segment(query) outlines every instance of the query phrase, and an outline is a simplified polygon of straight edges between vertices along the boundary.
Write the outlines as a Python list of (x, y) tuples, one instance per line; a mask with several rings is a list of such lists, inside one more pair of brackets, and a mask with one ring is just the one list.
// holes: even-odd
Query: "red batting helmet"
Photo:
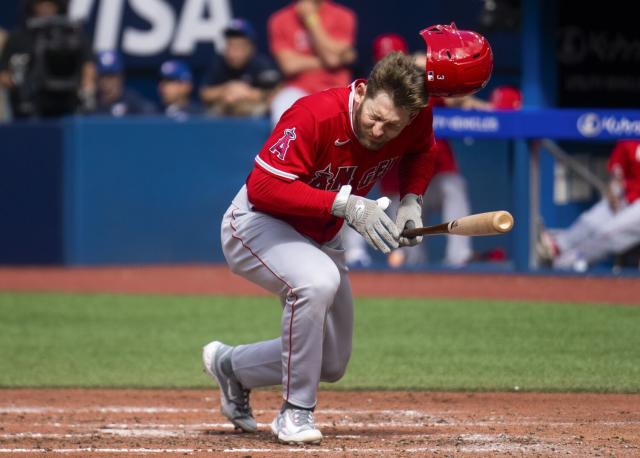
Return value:
[(485, 86), (489, 79), (492, 71), (493, 59), (491, 48), (486, 39), (481, 35), (475, 32), (458, 30), (454, 22), (449, 25), (434, 25), (419, 32), (427, 46), (426, 59), (427, 87), (430, 95), (441, 96), (458, 96), (472, 94)]
[(391, 33), (376, 36), (373, 42), (373, 54), (374, 62), (377, 62), (390, 53), (396, 51), (402, 52), (406, 54), (408, 53), (408, 47), (406, 41), (402, 36)]

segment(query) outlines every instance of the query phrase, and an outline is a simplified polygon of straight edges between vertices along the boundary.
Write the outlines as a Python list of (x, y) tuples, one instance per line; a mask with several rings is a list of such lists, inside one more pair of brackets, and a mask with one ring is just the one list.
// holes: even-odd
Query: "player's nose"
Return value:
[(372, 135), (377, 138), (383, 137), (384, 133), (383, 123), (379, 122), (376, 122), (373, 127), (372, 130)]

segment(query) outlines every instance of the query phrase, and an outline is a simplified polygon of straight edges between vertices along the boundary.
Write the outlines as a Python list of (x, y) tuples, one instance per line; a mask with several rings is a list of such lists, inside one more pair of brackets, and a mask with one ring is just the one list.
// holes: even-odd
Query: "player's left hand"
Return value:
[[(403, 198), (398, 209), (396, 219), (396, 225), (400, 231), (407, 229), (419, 228), (423, 226), (421, 215), (422, 213), (422, 197), (415, 194), (406, 194)], [(400, 236), (399, 241), (399, 246), (414, 246), (422, 242), (423, 237), (419, 236), (410, 238)]]

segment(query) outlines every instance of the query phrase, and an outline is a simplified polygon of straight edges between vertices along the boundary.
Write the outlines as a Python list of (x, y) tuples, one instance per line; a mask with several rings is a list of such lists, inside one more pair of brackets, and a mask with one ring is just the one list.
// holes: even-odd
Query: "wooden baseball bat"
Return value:
[(508, 232), (512, 229), (514, 222), (512, 215), (506, 211), (493, 211), (465, 216), (452, 221), (436, 225), (413, 229), (405, 229), (401, 235), (410, 238), (418, 236), (434, 235), (439, 234), (450, 234), (468, 236), (484, 236), (501, 234)]

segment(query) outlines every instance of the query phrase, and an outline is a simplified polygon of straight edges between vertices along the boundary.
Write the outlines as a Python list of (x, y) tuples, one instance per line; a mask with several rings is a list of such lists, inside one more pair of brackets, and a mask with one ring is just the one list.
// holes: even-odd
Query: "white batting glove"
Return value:
[(385, 253), (388, 253), (399, 246), (398, 241), (399, 231), (395, 224), (384, 212), (384, 210), (388, 204), (388, 199), (382, 198), (376, 201), (359, 196), (351, 195), (351, 186), (343, 186), (337, 195), (332, 207), (332, 215), (344, 218), (347, 224), (363, 236), (370, 246)]
[[(411, 193), (404, 196), (400, 203), (397, 213), (396, 220), (396, 225), (401, 232), (406, 229), (410, 229), (423, 227), (421, 215), (422, 215), (422, 197)], [(399, 241), (399, 246), (414, 246), (422, 242), (423, 237), (419, 236), (410, 238), (400, 236)]]

